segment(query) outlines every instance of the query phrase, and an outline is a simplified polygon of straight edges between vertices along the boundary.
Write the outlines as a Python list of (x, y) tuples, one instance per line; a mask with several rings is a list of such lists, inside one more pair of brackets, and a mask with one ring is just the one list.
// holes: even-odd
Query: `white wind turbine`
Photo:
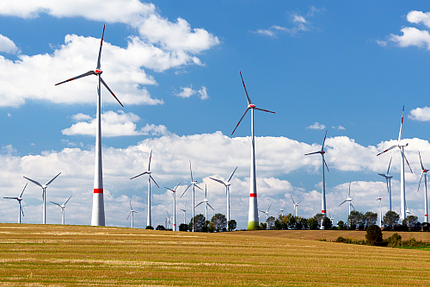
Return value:
[(301, 201), (300, 201), (296, 203), (293, 198), (291, 194), (290, 196), (294, 206), (295, 217), (299, 216), (298, 215), (298, 207)]
[(184, 214), (184, 224), (188, 224), (186, 222), (186, 204), (185, 202), (185, 207), (183, 208), (181, 208), (181, 210)]
[(195, 187), (196, 187), (201, 190), (203, 190), (197, 185), (197, 181), (194, 181), (191, 165), (191, 160), (190, 162), (190, 166), (191, 182), (184, 191), (181, 195), (180, 198), (182, 198), (182, 197), (191, 186), (192, 188), (192, 222), (192, 232), (196, 231), (195, 230), (194, 222), (195, 218)]
[(68, 202), (72, 196), (71, 196), (62, 204), (61, 205), (55, 202), (51, 201), (50, 201), (51, 203), (56, 205), (59, 206), (62, 210), (62, 225), (66, 224), (65, 223), (65, 207)]
[(18, 201), (19, 205), (18, 223), (21, 223), (21, 213), (23, 217), (24, 216), (24, 212), (22, 206), (23, 194), (28, 184), (27, 182), (26, 184), (18, 197), (8, 196), (4, 196), (5, 199), (16, 199)]
[(269, 217), (269, 211), (272, 204), (270, 204), (268, 208), (266, 209), (268, 210), (259, 210), (260, 212), (266, 215), (266, 222)]
[(351, 206), (355, 211), (355, 208), (352, 203), (352, 198), (350, 196), (350, 190), (351, 182), (350, 182), (348, 191), (348, 195), (346, 199), (338, 205), (340, 206), (342, 205), (346, 202), (350, 203), (349, 204), (348, 207), (348, 219), (351, 212)]
[(211, 177), (209, 178), (225, 186), (226, 198), (226, 202), (227, 206), (226, 210), (227, 224), (227, 231), (229, 231), (228, 223), (230, 222), (230, 188), (231, 184), (230, 182), (232, 178), (238, 167), (236, 167), (226, 182), (220, 179), (218, 179)]
[(247, 92), (245, 84), (243, 78), (241, 71), (240, 73), (241, 77), (246, 96), (247, 101), (248, 105), (244, 113), (237, 124), (231, 135), (233, 135), (235, 131), (248, 111), (251, 110), (251, 157), (250, 180), (250, 194), (249, 201), (248, 224), (248, 230), (258, 229), (259, 224), (257, 197), (256, 171), (255, 152), (255, 147), (254, 124), (254, 110), (257, 110), (272, 113), (276, 113), (265, 109), (258, 108), (252, 102)]
[(102, 161), (102, 154), (101, 131), (101, 85), (104, 85), (106, 88), (117, 101), (123, 108), (123, 105), (101, 77), (102, 72), (101, 67), (101, 56), (103, 40), (104, 36), (105, 27), (104, 25), (101, 39), (100, 46), (97, 63), (97, 66), (95, 70), (91, 70), (83, 74), (55, 84), (55, 86), (65, 83), (91, 75), (94, 75), (98, 77), (97, 95), (97, 130), (96, 134), (95, 157), (95, 169), (94, 182), (93, 205), (92, 210), (91, 225), (96, 226), (105, 226), (105, 218), (103, 194), (103, 184)]
[(128, 219), (130, 216), (131, 214), (131, 228), (134, 228), (134, 214), (137, 213), (139, 212), (135, 210), (134, 210), (132, 206), (131, 199), (130, 201), (130, 211), (126, 220), (128, 220)]
[(376, 200), (379, 201), (379, 227), (382, 228), (382, 213), (381, 204), (382, 196), (381, 198), (380, 193), (379, 191), (379, 195)]
[(392, 209), (391, 192), (391, 180), (393, 176), (389, 175), (390, 168), (392, 160), (392, 158), (391, 156), (388, 167), (387, 172), (388, 173), (384, 174), (379, 173), (379, 175), (385, 178), (386, 180), (387, 187), (389, 199), (389, 211), (393, 210)]
[(421, 172), (419, 184), (417, 192), (418, 192), (420, 187), (422, 178), (424, 177), (424, 184), (425, 188), (424, 193), (424, 214), (425, 212), (424, 219), (424, 223), (428, 223), (428, 203), (427, 184), (427, 174), (429, 170), (424, 168), (420, 152), (419, 151), (419, 155), (421, 167)]
[(158, 185), (152, 176), (150, 167), (151, 167), (152, 154), (152, 150), (151, 150), (148, 163), (148, 170), (142, 173), (130, 178), (130, 180), (134, 179), (143, 175), (148, 174), (148, 209), (147, 222), (147, 226), (152, 226), (152, 219), (151, 212), (152, 206), (151, 201), (152, 197), (151, 190), (151, 180), (155, 183), (158, 188), (160, 187)]
[(49, 185), (62, 173), (60, 171), (57, 175), (45, 184), (43, 185), (36, 181), (25, 176), (22, 177), (37, 185), (41, 187), (42, 189), (43, 208), (43, 224), (46, 224), (46, 190)]
[(165, 187), (168, 190), (172, 192), (173, 198), (173, 227), (173, 231), (177, 231), (176, 228), (176, 221), (177, 223), (176, 216), (176, 196), (177, 188), (179, 187), (180, 183), (176, 186), (176, 187), (172, 189)]
[[(209, 221), (208, 216), (208, 205), (213, 211), (214, 209), (209, 203), (207, 197), (207, 186), (205, 183), (205, 189), (204, 191), (205, 195), (204, 200), (197, 204), (196, 207), (197, 207), (202, 204), (204, 204), (205, 208), (205, 221)], [(228, 223), (228, 220), (227, 221)]]
[[(327, 212), (326, 207), (326, 200), (325, 181), (325, 169), (326, 167), (328, 172), (329, 170), (329, 169), (324, 157), (325, 154), (324, 147), (327, 135), (328, 130), (327, 129), (322, 145), (321, 149), (322, 150), (304, 154), (307, 155), (320, 154), (322, 158), (322, 179), (323, 177), (322, 186), (322, 211), (323, 217), (326, 217), (327, 216), (326, 213)], [(322, 219), (323, 220), (325, 218), (322, 218)]]
[(403, 105), (401, 122), (398, 140), (397, 144), (392, 146), (385, 150), (377, 154), (377, 156), (378, 156), (391, 150), (397, 147), (399, 148), (401, 157), (400, 166), (400, 184), (401, 210), (400, 214), (401, 220), (405, 219), (406, 217), (406, 206), (405, 185), (405, 177), (404, 166), (405, 160), (408, 165), (411, 172), (412, 174), (413, 172), (406, 157), (404, 152), (404, 148), (408, 146), (408, 143), (404, 144), (401, 144), (402, 133), (403, 127), (404, 111), (404, 107)]

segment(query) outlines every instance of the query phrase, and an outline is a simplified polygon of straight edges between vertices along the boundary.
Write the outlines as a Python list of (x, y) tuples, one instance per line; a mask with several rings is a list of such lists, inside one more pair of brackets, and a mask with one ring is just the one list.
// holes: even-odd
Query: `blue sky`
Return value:
[[(153, 175), (161, 187), (173, 187), (181, 181), (180, 193), (189, 181), (189, 159), (197, 180), (208, 184), (209, 201), (217, 212), (225, 213), (225, 199), (222, 187), (208, 179), (210, 175), (227, 179), (235, 166), (239, 166), (231, 187), (233, 206), (232, 217), (238, 221), (240, 229), (246, 227), (248, 203), (250, 143), (249, 115), (231, 138), (231, 133), (246, 107), (246, 99), (238, 71), (242, 71), (249, 95), (256, 106), (276, 111), (275, 115), (256, 112), (258, 198), (260, 208), (265, 209), (272, 203), (271, 214), (276, 215), (281, 207), (288, 213), (294, 211), (290, 195), (301, 202), (298, 215), (309, 217), (320, 211), (321, 175), (320, 157), (303, 157), (304, 153), (319, 149), (326, 129), (328, 133), (326, 159), (331, 171), (327, 175), (327, 211), (338, 220), (346, 220), (347, 206), (337, 206), (345, 198), (350, 181), (354, 206), (360, 211), (379, 211), (376, 198), (381, 191), (383, 210), (387, 210), (387, 193), (379, 173), (386, 171), (389, 158), (393, 155), (393, 207), (399, 212), (399, 153), (395, 151), (376, 158), (378, 152), (395, 143), (398, 136), (402, 106), (405, 105), (404, 141), (409, 143), (406, 153), (415, 174), (406, 174), (407, 203), (411, 213), (423, 220), (423, 192), (416, 193), (420, 173), (418, 150), (422, 153), (424, 165), (430, 165), (430, 147), (427, 134), (430, 127), (430, 112), (426, 100), (429, 94), (428, 76), (430, 41), (430, 13), (425, 2), (382, 1), (353, 3), (342, 1), (223, 1), (141, 2), (134, 0), (86, 1), (82, 4), (71, 1), (36, 3), (24, 0), (0, 3), (0, 108), (1, 136), (0, 195), (18, 195), (25, 183), (23, 175), (46, 182), (61, 170), (62, 174), (48, 189), (48, 200), (60, 202), (73, 195), (66, 209), (67, 222), (73, 224), (90, 224), (94, 161), (96, 80), (92, 77), (54, 87), (55, 83), (95, 68), (102, 29), (106, 23), (102, 60), (103, 77), (125, 106), (121, 108), (107, 92), (103, 89), (104, 179), (107, 225), (130, 226), (126, 220), (130, 198), (136, 211), (135, 226), (146, 226), (146, 178), (130, 181), (129, 177), (144, 171), (151, 148), (153, 152)], [(25, 223), (41, 223), (41, 193), (38, 187), (29, 185), (24, 195)], [(153, 222), (163, 224), (167, 211), (172, 212), (171, 195), (163, 188), (154, 190)], [(0, 222), (16, 222), (18, 204), (7, 200), (1, 200)], [(47, 222), (61, 223), (61, 209), (53, 205), (48, 207)], [(178, 201), (178, 208), (191, 205), (191, 197), (187, 194)], [(197, 193), (198, 203), (204, 195)]]

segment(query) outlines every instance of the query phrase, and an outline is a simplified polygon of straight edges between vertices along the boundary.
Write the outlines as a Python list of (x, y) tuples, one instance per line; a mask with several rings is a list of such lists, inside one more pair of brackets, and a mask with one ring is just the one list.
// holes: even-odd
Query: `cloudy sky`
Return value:
[[(340, 1), (185, 1), (153, 1), (149, 3), (136, 0), (82, 1), (45, 1), (16, 0), (0, 2), (0, 196), (18, 196), (25, 184), (24, 175), (44, 183), (61, 171), (61, 175), (48, 188), (47, 201), (62, 202), (73, 195), (66, 208), (66, 222), (72, 224), (90, 224), (93, 186), (96, 98), (96, 77), (89, 77), (59, 86), (53, 84), (95, 68), (102, 29), (106, 25), (102, 59), (103, 78), (124, 105), (124, 109), (103, 89), (103, 157), (106, 224), (114, 226), (128, 226), (129, 200), (136, 211), (135, 226), (146, 227), (147, 198), (147, 178), (128, 179), (146, 170), (149, 154), (153, 149), (152, 172), (161, 189), (153, 188), (153, 225), (164, 224), (167, 210), (172, 215), (172, 196), (164, 187), (174, 188), (180, 181), (179, 194), (190, 181), (189, 164), (191, 160), (194, 176), (201, 186), (208, 184), (209, 201), (217, 212), (225, 213), (225, 196), (223, 186), (209, 179), (210, 176), (226, 179), (237, 165), (239, 167), (232, 181), (232, 217), (241, 229), (247, 227), (250, 153), (250, 116), (246, 117), (232, 137), (231, 133), (247, 106), (239, 71), (243, 74), (250, 98), (258, 107), (274, 110), (276, 114), (256, 112), (257, 180), (259, 209), (267, 209), (271, 204), (270, 215), (277, 215), (282, 207), (285, 213), (294, 212), (290, 196), (300, 203), (299, 216), (310, 217), (321, 211), (321, 160), (319, 156), (303, 156), (308, 152), (319, 150), (326, 130), (328, 131), (326, 160), (331, 172), (326, 173), (328, 214), (338, 220), (346, 220), (348, 207), (339, 203), (346, 197), (349, 182), (354, 205), (358, 211), (378, 211), (377, 197), (380, 191), (384, 213), (388, 206), (386, 186), (378, 174), (385, 172), (392, 155), (393, 205), (395, 211), (400, 212), (399, 181), (400, 156), (398, 150), (376, 157), (377, 153), (397, 142), (403, 104), (405, 108), (403, 143), (410, 143), (405, 152), (414, 173), (406, 173), (407, 207), (423, 221), (423, 190), (417, 191), (420, 174), (418, 151), (422, 153), (424, 165), (430, 167), (430, 147), (428, 133), (430, 129), (429, 75), (430, 57), (430, 11), (425, 3), (370, 1), (355, 3)], [(24, 223), (42, 223), (42, 200), (40, 188), (30, 182), (24, 194)], [(17, 222), (18, 202), (2, 199), (0, 203), (0, 222)], [(181, 209), (187, 204), (187, 222), (190, 218), (191, 194), (187, 192), (178, 202), (178, 225), (184, 219)], [(61, 223), (61, 208), (48, 204), (47, 223)], [(197, 203), (203, 199), (203, 193), (197, 191)], [(203, 213), (203, 207), (199, 206), (195, 213)]]

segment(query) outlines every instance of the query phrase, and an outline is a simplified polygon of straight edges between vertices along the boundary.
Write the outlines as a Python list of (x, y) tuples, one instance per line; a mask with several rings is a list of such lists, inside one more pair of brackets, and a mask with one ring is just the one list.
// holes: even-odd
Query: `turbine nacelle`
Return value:
[(100, 75), (104, 72), (102, 70), (98, 69), (97, 69), (94, 71), (95, 75)]

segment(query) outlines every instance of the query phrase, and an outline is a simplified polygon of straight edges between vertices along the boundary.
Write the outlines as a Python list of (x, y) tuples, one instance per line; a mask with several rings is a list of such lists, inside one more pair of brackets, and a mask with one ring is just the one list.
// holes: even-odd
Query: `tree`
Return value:
[(400, 217), (396, 212), (392, 211), (388, 211), (384, 216), (383, 221), (384, 225), (386, 228), (391, 230), (392, 229), (398, 224)]
[(379, 245), (383, 240), (382, 232), (379, 226), (373, 224), (369, 226), (368, 226), (366, 230), (366, 239), (369, 245)]
[(417, 226), (419, 226), (418, 217), (413, 215), (410, 215), (406, 217), (402, 222), (403, 225), (406, 225), (410, 232), (411, 231), (417, 229)]
[(354, 229), (359, 228), (360, 230), (364, 229), (364, 215), (360, 212), (354, 210), (353, 212), (352, 210), (348, 218), (349, 224), (349, 228), (352, 230), (356, 230)]
[(296, 229), (296, 220), (295, 215), (294, 217), (291, 213), (287, 215), (288, 220), (287, 227), (288, 229), (292, 229), (292, 230)]
[(188, 225), (184, 223), (181, 223), (179, 226), (179, 231), (188, 231)]
[(189, 224), (188, 227), (189, 230), (192, 230), (192, 227), (194, 221), (194, 230), (197, 232), (201, 232), (203, 227), (205, 223), (205, 218), (203, 214), (198, 214), (200, 215), (197, 215), (193, 218), (191, 219)]
[(321, 213), (317, 213), (314, 217), (314, 219), (316, 222), (318, 226), (316, 229), (320, 228), (322, 223), (322, 221), (325, 216), (325, 215)]
[(155, 229), (151, 226), (149, 225), (144, 229), (153, 230)]
[(166, 230), (164, 226), (162, 225), (158, 225), (156, 228), (156, 230)]
[(228, 230), (230, 231), (234, 231), (236, 229), (237, 225), (236, 221), (234, 220), (230, 220), (228, 223)]
[(327, 230), (332, 228), (332, 223), (330, 219), (331, 218), (325, 217), (324, 217), (322, 222), (322, 226)]
[(338, 221), (337, 225), (337, 229), (339, 230), (343, 230), (346, 229), (345, 223), (342, 221)]
[(201, 232), (207, 232), (205, 233), (209, 232), (209, 227), (210, 221), (205, 221), (201, 229)]
[(267, 228), (267, 224), (263, 222), (261, 222), (259, 226), (259, 229), (264, 230), (268, 229)]
[(266, 221), (268, 229), (274, 229), (275, 222), (276, 220), (274, 216), (270, 216)]
[(364, 214), (364, 228), (366, 228), (370, 226), (371, 225), (375, 225), (377, 221), (378, 216), (377, 213), (376, 213), (369, 211)]
[(310, 230), (315, 230), (319, 228), (319, 224), (318, 223), (315, 219), (316, 218), (309, 218), (307, 221), (308, 225)]
[(221, 214), (222, 213), (217, 213), (212, 217), (211, 221), (215, 228), (217, 232), (224, 231), (226, 230), (227, 222), (225, 215)]

